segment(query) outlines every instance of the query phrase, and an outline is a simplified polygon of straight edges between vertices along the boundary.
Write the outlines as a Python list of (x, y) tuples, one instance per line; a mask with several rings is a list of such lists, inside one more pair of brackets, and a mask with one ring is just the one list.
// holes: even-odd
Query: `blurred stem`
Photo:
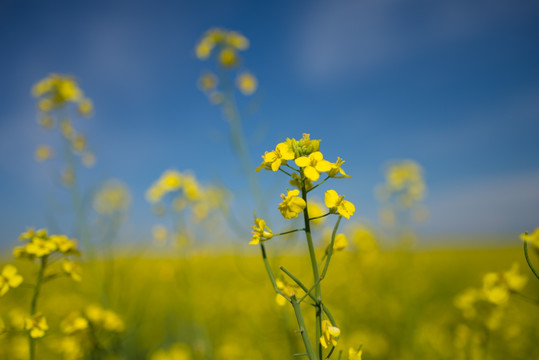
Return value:
[(305, 176), (302, 170), (301, 172), (301, 187), (302, 197), (306, 205), (303, 211), (305, 227), (305, 232), (308, 246), (312, 269), (315, 287), (315, 309), (316, 331), (316, 346), (318, 350), (318, 359), (322, 360), (323, 354), (323, 350), (320, 338), (322, 335), (322, 323), (321, 304), (322, 300), (319, 271), (311, 233), (307, 202), (307, 193), (305, 185)]
[(524, 250), (525, 258), (527, 262), (528, 265), (536, 277), (538, 279), (539, 279), (539, 275), (538, 274), (532, 265), (530, 259), (529, 260), (528, 247), (528, 242), (526, 241), (524, 241)]
[[(47, 256), (43, 256), (40, 261), (40, 267), (34, 289), (34, 292), (31, 300), (30, 309), (30, 315), (32, 319), (36, 312), (37, 305), (37, 301), (40, 293), (42, 283), (43, 283), (44, 274), (47, 263)], [(33, 337), (28, 333), (29, 341), (29, 360), (35, 360), (35, 341)]]

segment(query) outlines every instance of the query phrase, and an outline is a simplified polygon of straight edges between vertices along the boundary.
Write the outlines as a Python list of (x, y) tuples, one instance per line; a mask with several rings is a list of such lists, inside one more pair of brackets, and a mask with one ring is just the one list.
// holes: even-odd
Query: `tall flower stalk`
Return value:
[[(321, 284), (327, 273), (333, 253), (336, 248), (335, 241), (342, 216), (348, 219), (355, 213), (355, 206), (332, 189), (325, 191), (324, 202), (328, 209), (327, 213), (314, 217), (309, 216), (309, 193), (330, 179), (349, 177), (341, 167), (344, 162), (340, 157), (334, 164), (324, 159), (319, 149), (321, 140), (311, 140), (309, 134), (304, 134), (301, 140), (290, 139), (278, 144), (273, 151), (267, 152), (262, 156), (263, 160), (257, 171), (264, 169), (274, 172), (280, 171), (288, 176), (290, 184), (296, 188), (281, 195), (282, 201), (278, 207), (284, 219), (295, 219), (302, 213), (304, 227), (275, 234), (266, 224), (265, 220), (256, 217), (250, 244), (258, 244), (276, 237), (299, 231), (304, 232), (313, 276), (312, 286), (308, 287), (297, 277), (281, 265), (280, 270), (297, 285), (297, 288), (283, 285), (277, 281), (269, 263), (265, 249), (263, 249), (263, 260), (274, 289), (291, 304), (295, 313), (305, 350), (304, 354), (311, 360), (329, 359), (334, 352), (341, 332), (335, 320), (323, 300)], [(328, 245), (320, 263), (317, 257), (311, 226), (312, 221), (330, 215), (338, 216)], [(301, 305), (304, 300), (315, 308), (315, 343), (311, 342), (305, 323)], [(299, 293), (297, 289), (301, 289), (303, 293)], [(322, 173), (326, 176), (321, 179)]]

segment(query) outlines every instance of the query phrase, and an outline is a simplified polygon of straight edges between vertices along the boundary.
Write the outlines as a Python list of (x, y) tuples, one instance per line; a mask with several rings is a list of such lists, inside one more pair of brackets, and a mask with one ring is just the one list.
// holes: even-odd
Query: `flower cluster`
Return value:
[(5, 295), (9, 289), (18, 287), (23, 281), (23, 277), (19, 274), (16, 268), (12, 265), (5, 265), (0, 275), (0, 296)]
[(15, 258), (27, 258), (32, 259), (37, 258), (41, 258), (56, 254), (65, 256), (72, 255), (80, 255), (80, 254), (77, 248), (77, 243), (75, 239), (71, 239), (64, 235), (49, 235), (47, 230), (45, 229), (34, 230), (33, 228), (28, 228), (27, 231), (20, 235), (19, 240), (25, 243), (25, 245), (16, 247), (13, 252)]
[[(207, 31), (196, 46), (195, 50), (197, 58), (201, 60), (205, 60), (211, 57), (212, 53), (216, 53), (217, 66), (227, 71), (238, 68), (242, 63), (239, 51), (243, 51), (249, 48), (249, 42), (247, 38), (238, 32), (218, 28), (214, 28)], [(232, 86), (227, 79), (217, 77), (213, 72), (206, 70), (199, 79), (198, 84), (199, 89), (206, 93), (208, 97), (213, 104), (221, 104), (224, 100), (224, 94), (228, 89), (218, 89), (220, 80), (225, 88)], [(235, 83), (238, 89), (243, 95), (251, 95), (256, 91), (258, 84), (256, 77), (249, 70), (242, 69), (237, 72)]]
[(501, 272), (489, 272), (483, 276), (482, 288), (468, 288), (456, 297), (454, 303), (457, 308), (461, 310), (463, 317), (467, 319), (472, 319), (480, 317), (488, 328), (493, 329), (498, 327), (502, 313), (503, 307), (507, 305), (511, 293), (518, 292), (523, 289), (527, 282), (527, 278), (519, 272), (519, 267), (516, 262), (509, 270)]
[(385, 177), (386, 182), (379, 189), (379, 197), (383, 200), (389, 200), (394, 196), (398, 204), (404, 207), (409, 208), (424, 199), (426, 191), (426, 187), (423, 175), (423, 171), (420, 165), (414, 161), (410, 160), (402, 161), (391, 164), (386, 168)]
[[(51, 129), (58, 126), (61, 134), (69, 146), (70, 152), (81, 157), (83, 165), (89, 167), (93, 166), (96, 160), (94, 154), (88, 150), (86, 137), (81, 133), (76, 131), (69, 117), (78, 116), (90, 117), (93, 113), (93, 107), (92, 102), (89, 98), (85, 97), (83, 92), (79, 87), (75, 79), (71, 76), (58, 74), (52, 74), (47, 77), (37, 82), (32, 89), (32, 93), (34, 97), (38, 98), (38, 109), (40, 112), (38, 119), (39, 124), (46, 129)], [(52, 147), (45, 145), (41, 145), (36, 149), (35, 156), (36, 160), (41, 162), (53, 157), (55, 152)], [(74, 177), (72, 166), (68, 164), (68, 169), (64, 170), (62, 177), (65, 185), (71, 185)], [(70, 115), (71, 105), (75, 106), (76, 110), (75, 114)]]
[(93, 206), (97, 213), (107, 215), (121, 214), (128, 210), (131, 203), (131, 195), (126, 185), (118, 180), (110, 180), (105, 182), (95, 196)]
[(532, 245), (537, 249), (539, 249), (539, 228), (537, 228), (531, 233), (526, 232), (521, 234), (520, 235), (520, 239)]

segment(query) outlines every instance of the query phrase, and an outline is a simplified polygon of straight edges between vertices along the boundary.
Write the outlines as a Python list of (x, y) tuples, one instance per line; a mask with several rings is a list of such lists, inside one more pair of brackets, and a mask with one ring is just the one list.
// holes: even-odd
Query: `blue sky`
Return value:
[[(382, 181), (384, 163), (396, 159), (416, 159), (425, 169), (431, 218), (422, 228), (424, 234), (515, 234), (539, 226), (539, 39), (539, 5), (536, 1), (482, 0), (429, 1), (416, 0), (225, 2), (130, 1), (40, 2), (6, 0), (0, 3), (0, 188), (1, 242), (9, 242), (28, 225), (46, 226), (46, 199), (51, 186), (45, 165), (34, 163), (33, 154), (36, 145), (47, 142), (36, 122), (35, 100), (30, 97), (31, 84), (53, 72), (75, 75), (97, 109), (93, 118), (80, 124), (97, 156), (99, 164), (87, 174), (89, 183), (116, 177), (126, 183), (133, 193), (132, 231), (145, 232), (154, 221), (143, 193), (166, 168), (192, 169), (202, 181), (218, 180), (234, 190), (239, 212), (250, 213), (251, 202), (237, 161), (227, 142), (227, 125), (217, 108), (210, 106), (195, 84), (206, 65), (195, 58), (193, 47), (204, 31), (215, 26), (238, 30), (250, 38), (251, 48), (243, 54), (247, 67), (259, 78), (261, 106), (256, 114), (244, 122), (256, 163), (259, 155), (287, 137), (300, 137), (305, 131), (322, 140), (322, 150), (329, 158), (344, 157), (351, 179), (335, 185), (356, 204), (358, 217), (376, 222), (377, 205), (372, 188)], [(286, 185), (265, 172), (260, 178), (278, 196)]]

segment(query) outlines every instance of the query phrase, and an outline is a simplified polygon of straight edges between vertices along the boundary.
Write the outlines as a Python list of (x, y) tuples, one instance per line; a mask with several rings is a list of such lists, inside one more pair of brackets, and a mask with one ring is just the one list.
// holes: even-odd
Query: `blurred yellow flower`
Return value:
[[(318, 202), (314, 200), (310, 200), (307, 206), (308, 211), (310, 219), (311, 218), (315, 218), (324, 215), (324, 210), (321, 204)], [(311, 224), (315, 225), (318, 224), (322, 223), (324, 220), (324, 218), (320, 218), (312, 220), (311, 219)]]
[(318, 151), (311, 153), (308, 157), (304, 156), (300, 157), (295, 160), (296, 165), (302, 168), (304, 173), (306, 177), (312, 181), (317, 181), (319, 177), (321, 172), (326, 172), (332, 170), (332, 164), (328, 161), (323, 159), (323, 154)]
[(514, 263), (510, 269), (510, 270), (500, 273), (491, 272), (484, 275), (483, 280), (483, 292), (487, 300), (495, 304), (502, 305), (507, 303), (511, 291), (519, 291), (524, 287), (527, 282), (527, 277), (519, 273), (519, 267), (517, 263)]
[(96, 212), (100, 214), (109, 215), (120, 213), (127, 211), (131, 203), (131, 195), (126, 185), (122, 182), (116, 179), (112, 179), (105, 182), (95, 196), (93, 206)]
[(289, 190), (287, 188), (287, 195), (281, 194), (281, 198), (284, 200), (279, 204), (278, 208), (285, 219), (289, 219), (297, 217), (299, 213), (300, 213), (304, 210), (306, 206), (306, 202), (302, 198), (298, 197), (299, 193), (299, 189)]
[(237, 53), (233, 48), (229, 47), (225, 47), (220, 51), (219, 56), (219, 62), (223, 67), (228, 68), (236, 66), (238, 63), (238, 57)]
[(210, 72), (206, 72), (200, 77), (198, 81), (198, 85), (199, 89), (205, 92), (211, 91), (216, 89), (218, 83), (218, 79), (217, 78), (214, 74)]
[(70, 239), (65, 235), (51, 235), (49, 239), (50, 241), (56, 245), (55, 251), (56, 249), (59, 251), (64, 254), (78, 254), (78, 251), (76, 247), (77, 243), (75, 239)]
[(349, 350), (349, 355), (348, 360), (362, 360), (362, 350), (355, 350), (354, 348), (350, 347)]
[(68, 260), (66, 259), (62, 259), (61, 266), (63, 272), (74, 280), (74, 281), (81, 282), (82, 278), (81, 274), (82, 272), (81, 268), (79, 264)]
[(245, 95), (250, 95), (254, 93), (256, 91), (257, 87), (257, 80), (255, 76), (248, 72), (242, 72), (242, 73), (238, 75), (236, 80), (236, 84), (239, 90)]
[(521, 234), (520, 235), (521, 240), (522, 240), (529, 243), (538, 248), (539, 248), (539, 228), (537, 228), (531, 233), (525, 232)]
[(229, 31), (226, 35), (226, 43), (231, 46), (239, 50), (246, 50), (249, 46), (249, 42), (247, 38), (238, 32), (234, 31)]
[(10, 288), (15, 288), (19, 286), (23, 281), (23, 276), (19, 275), (17, 269), (12, 265), (5, 265), (0, 275), (0, 297), (6, 294)]
[(188, 345), (181, 343), (176, 343), (168, 350), (164, 350), (162, 349), (158, 350), (151, 356), (150, 360), (188, 360), (192, 359), (191, 355), (191, 351)]
[(53, 149), (49, 146), (45, 145), (41, 145), (36, 149), (35, 154), (35, 159), (40, 162), (44, 161), (53, 157), (54, 153)]
[(25, 252), (31, 255), (38, 257), (43, 257), (48, 255), (57, 249), (57, 244), (45, 238), (35, 237), (26, 245)]
[(248, 244), (254, 244), (254, 245), (258, 244), (262, 241), (270, 240), (273, 236), (273, 232), (270, 228), (266, 226), (265, 220), (259, 218), (255, 218), (254, 222), (255, 224), (252, 228), (252, 239), (250, 243)]
[(348, 241), (346, 235), (341, 233), (342, 234), (337, 234), (335, 237), (333, 248), (335, 251), (339, 251), (344, 249), (347, 245), (348, 247)]
[(35, 313), (32, 317), (26, 318), (25, 323), (25, 330), (29, 331), (30, 336), (33, 338), (39, 338), (43, 337), (48, 329), (48, 325), (45, 317), (40, 313)]
[(354, 214), (355, 208), (354, 204), (348, 201), (344, 200), (344, 195), (340, 195), (334, 190), (328, 190), (325, 194), (325, 199), (324, 197), (325, 204), (332, 212), (337, 210), (339, 214), (348, 219)]
[(93, 104), (91, 100), (87, 98), (81, 100), (78, 106), (79, 112), (84, 116), (88, 116), (92, 114), (93, 112)]
[(322, 336), (320, 337), (320, 341), (323, 347), (326, 348), (330, 345), (335, 346), (337, 345), (337, 340), (341, 333), (340, 329), (334, 326), (327, 320), (323, 320), (322, 323)]
[(82, 316), (79, 312), (71, 312), (60, 324), (60, 328), (62, 332), (69, 335), (74, 333), (80, 331), (87, 329), (89, 325), (87, 319)]

